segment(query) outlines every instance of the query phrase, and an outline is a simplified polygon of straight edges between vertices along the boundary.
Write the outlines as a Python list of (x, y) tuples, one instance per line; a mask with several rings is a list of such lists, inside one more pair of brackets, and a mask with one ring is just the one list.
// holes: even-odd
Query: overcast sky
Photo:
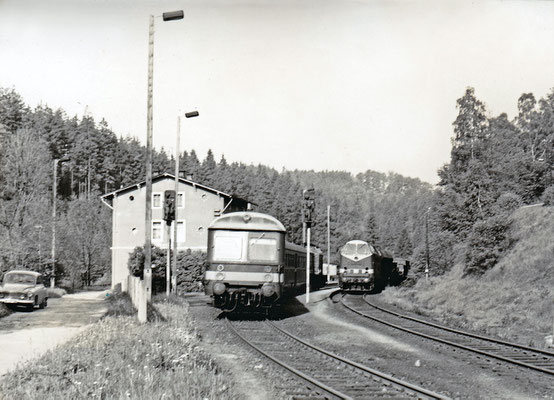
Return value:
[(156, 18), (154, 86), (154, 146), (173, 152), (175, 147), (177, 114), (198, 109), (200, 117), (182, 122), (182, 150), (195, 149), (201, 159), (211, 147), (218, 161), (223, 153), (229, 162), (262, 163), (279, 169), (347, 170), (355, 174), (369, 169), (384, 172), (392, 171), (436, 184), (436, 170), (449, 160), (452, 123), (457, 116), (456, 101), (469, 85), (475, 88), (477, 97), (485, 103), (491, 117), (506, 111), (511, 119), (516, 113), (518, 96), (531, 91), (540, 99), (554, 87), (554, 2), (516, 1), (493, 2), (431, 1), (261, 0), (257, 1), (205, 0), (190, 1), (84, 0), (80, 1), (0, 0), (0, 87), (14, 88), (32, 108), (41, 103), (81, 117), (86, 106), (97, 122), (104, 118), (117, 135), (131, 135), (145, 142), (148, 35), (148, 16), (183, 8), (185, 20), (168, 22)]

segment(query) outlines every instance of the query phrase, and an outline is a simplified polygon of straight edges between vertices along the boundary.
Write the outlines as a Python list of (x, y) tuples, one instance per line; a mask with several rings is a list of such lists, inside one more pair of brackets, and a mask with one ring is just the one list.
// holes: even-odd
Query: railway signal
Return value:
[(167, 223), (169, 226), (174, 219), (175, 221), (175, 190), (166, 190), (164, 193), (163, 217), (163, 218)]
[(310, 283), (310, 244), (311, 228), (313, 221), (313, 212), (315, 208), (315, 200), (314, 195), (316, 190), (312, 188), (310, 189), (304, 189), (302, 193), (303, 219), (303, 231), (307, 232), (305, 233), (306, 243), (306, 303), (309, 303)]
[(313, 213), (315, 209), (315, 200), (314, 196), (315, 192), (315, 189), (303, 189), (303, 199), (302, 203), (303, 207), (303, 221), (306, 225), (306, 227), (310, 227), (313, 223)]

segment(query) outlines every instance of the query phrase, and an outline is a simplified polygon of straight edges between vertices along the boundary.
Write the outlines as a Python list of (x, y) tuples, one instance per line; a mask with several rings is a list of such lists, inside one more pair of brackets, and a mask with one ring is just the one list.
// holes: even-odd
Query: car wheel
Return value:
[(46, 296), (40, 304), (39, 307), (41, 309), (45, 309), (43, 308), (47, 307), (47, 299)]

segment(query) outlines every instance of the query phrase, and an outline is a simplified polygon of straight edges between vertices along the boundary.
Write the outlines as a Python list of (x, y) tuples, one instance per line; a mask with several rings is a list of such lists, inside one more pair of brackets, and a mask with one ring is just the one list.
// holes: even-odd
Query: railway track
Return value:
[(242, 326), (227, 319), (227, 323), (230, 329), (246, 343), (258, 352), (298, 377), (307, 383), (307, 387), (292, 389), (288, 394), (295, 398), (348, 399), (377, 399), (381, 398), (390, 399), (446, 399), (447, 397), (422, 388), (339, 356), (313, 345), (282, 329), (268, 320), (252, 325)]
[(396, 329), (474, 353), (546, 374), (554, 377), (554, 353), (517, 344), (478, 335), (454, 329), (405, 315), (377, 306), (367, 299), (366, 295), (362, 296), (366, 310), (360, 310), (345, 301), (347, 295), (343, 295), (340, 300), (343, 306), (357, 314)]

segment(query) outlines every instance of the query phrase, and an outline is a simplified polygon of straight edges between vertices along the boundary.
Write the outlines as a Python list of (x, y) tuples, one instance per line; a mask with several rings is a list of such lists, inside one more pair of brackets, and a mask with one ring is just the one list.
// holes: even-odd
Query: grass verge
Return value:
[(158, 303), (156, 307), (163, 318), (147, 324), (139, 324), (135, 316), (128, 316), (129, 304), (124, 295), (118, 295), (110, 301), (111, 313), (92, 327), (64, 345), (6, 375), (0, 383), (0, 398), (13, 399), (204, 399), (232, 399), (238, 397), (233, 385), (220, 371), (209, 355), (199, 349), (200, 340), (188, 311), (188, 305), (175, 299)]

